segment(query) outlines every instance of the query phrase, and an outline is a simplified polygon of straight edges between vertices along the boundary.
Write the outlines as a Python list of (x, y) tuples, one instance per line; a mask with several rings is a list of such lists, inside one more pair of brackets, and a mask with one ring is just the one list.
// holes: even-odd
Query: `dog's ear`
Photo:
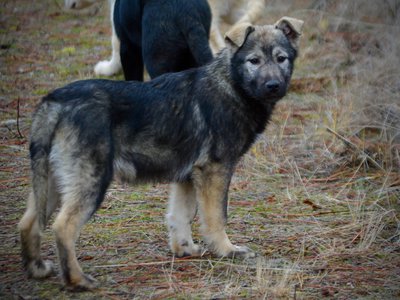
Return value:
[(282, 30), (282, 31), (292, 44), (296, 49), (298, 46), (299, 38), (302, 33), (302, 29), (304, 22), (300, 20), (293, 18), (288, 17), (284, 17), (275, 23), (275, 27), (278, 29)]
[(236, 50), (242, 46), (245, 42), (250, 33), (254, 31), (255, 29), (251, 24), (246, 22), (242, 22), (233, 26), (225, 35), (225, 41), (227, 46), (232, 48)]

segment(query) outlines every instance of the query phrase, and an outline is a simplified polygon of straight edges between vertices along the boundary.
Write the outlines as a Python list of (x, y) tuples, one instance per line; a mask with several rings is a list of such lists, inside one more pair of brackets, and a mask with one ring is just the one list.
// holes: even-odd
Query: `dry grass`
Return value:
[[(92, 67), (99, 60), (110, 55), (107, 11), (101, 10), (90, 16), (65, 14), (60, 8), (61, 1), (48, 0), (34, 3), (26, 0), (15, 2), (10, 0), (0, 3), (0, 86), (1, 94), (0, 219), (2, 244), (0, 248), (0, 297), (6, 299), (192, 299), (228, 298), (275, 299), (397, 299), (400, 295), (400, 225), (399, 218), (400, 184), (399, 105), (400, 9), (397, 1), (294, 1), (268, 1), (266, 20), (269, 24), (283, 14), (303, 18), (306, 22), (300, 56), (294, 76), (291, 93), (278, 107), (270, 126), (240, 163), (231, 186), (228, 232), (234, 242), (248, 245), (260, 254), (258, 258), (246, 261), (215, 258), (207, 252), (200, 258), (174, 259), (168, 250), (164, 218), (168, 188), (164, 185), (133, 187), (114, 184), (100, 210), (84, 229), (78, 243), (78, 255), (85, 271), (93, 275), (101, 282), (102, 288), (93, 293), (71, 294), (61, 289), (57, 276), (45, 281), (26, 280), (20, 264), (18, 235), (16, 225), (23, 212), (29, 183), (29, 161), (27, 157), (27, 139), (31, 112), (41, 96), (52, 89), (74, 80), (93, 77)], [(43, 255), (55, 260), (55, 250), (52, 235), (49, 230), (44, 236)], [(194, 229), (195, 240), (200, 240), (197, 224)]]

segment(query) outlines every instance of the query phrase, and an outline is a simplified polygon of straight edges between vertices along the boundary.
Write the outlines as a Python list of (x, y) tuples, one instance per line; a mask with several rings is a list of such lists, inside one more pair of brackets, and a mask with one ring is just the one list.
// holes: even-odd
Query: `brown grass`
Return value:
[[(400, 295), (400, 227), (399, 216), (400, 174), (399, 29), (400, 18), (398, 1), (294, 1), (268, 1), (265, 21), (271, 23), (284, 14), (305, 19), (305, 30), (291, 92), (279, 105), (270, 126), (240, 163), (231, 186), (228, 232), (235, 243), (246, 244), (260, 254), (258, 258), (246, 261), (215, 258), (207, 252), (200, 258), (174, 259), (168, 249), (164, 218), (168, 189), (165, 185), (149, 185), (136, 187), (114, 184), (101, 208), (84, 229), (78, 242), (78, 255), (85, 271), (95, 276), (101, 283), (101, 289), (92, 293), (72, 294), (62, 290), (57, 276), (45, 281), (28, 280), (22, 270), (19, 254), (19, 240), (16, 225), (23, 212), (29, 185), (29, 164), (27, 148), (31, 114), (40, 97), (52, 89), (72, 81), (93, 76), (92, 68), (97, 61), (110, 55), (108, 14), (103, 7), (89, 14), (70, 15), (60, 9), (61, 0), (17, 1), (6, 0), (0, 4), (0, 130), (1, 134), (0, 179), (0, 234), (2, 241), (0, 248), (0, 297), (6, 299), (208, 299), (212, 298), (287, 299), (397, 299)], [(51, 231), (44, 234), (43, 252), (45, 257), (55, 260), (55, 248)], [(201, 240), (196, 224), (194, 230), (195, 240)]]

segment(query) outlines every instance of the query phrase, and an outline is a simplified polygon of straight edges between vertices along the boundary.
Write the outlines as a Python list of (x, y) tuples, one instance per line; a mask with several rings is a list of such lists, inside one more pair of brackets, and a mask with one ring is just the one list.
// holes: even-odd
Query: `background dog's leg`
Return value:
[(185, 37), (191, 52), (198, 66), (202, 66), (209, 62), (213, 59), (213, 54), (210, 48), (208, 39), (208, 35), (204, 28), (200, 27), (195, 27), (187, 28), (184, 32)]
[(167, 221), (169, 229), (170, 239), (170, 247), (172, 252), (178, 257), (196, 255), (200, 255), (200, 250), (199, 246), (194, 244), (192, 237), (191, 224), (194, 217), (195, 217), (197, 208), (196, 197), (193, 184), (190, 180), (189, 182), (173, 184), (171, 186), (171, 190), (167, 216)]
[(143, 81), (144, 64), (142, 57), (142, 48), (136, 45), (132, 45), (128, 42), (121, 42), (120, 47), (120, 54), (121, 62), (124, 74), (125, 80), (130, 80)]
[(111, 60), (107, 61), (108, 60), (98, 62), (95, 66), (94, 71), (96, 75), (100, 75), (109, 76), (113, 75), (117, 73), (121, 70), (120, 47), (120, 42), (113, 28), (113, 31), (111, 39), (112, 49), (112, 53)]
[(206, 242), (213, 252), (220, 256), (239, 257), (252, 257), (256, 255), (251, 250), (246, 247), (234, 246), (229, 239), (225, 231), (226, 218), (227, 194), (232, 172), (223, 166), (218, 164), (213, 164), (195, 170), (193, 175), (195, 184), (201, 222), (201, 228)]
[(263, 15), (265, 11), (265, 4), (264, 0), (254, 0), (246, 2), (247, 8), (246, 13), (237, 21), (237, 25), (239, 23), (244, 23), (249, 22), (247, 23), (255, 24)]
[(115, 0), (110, 0), (110, 16), (112, 31), (111, 43), (112, 45), (112, 56), (110, 61), (101, 61), (96, 64), (94, 71), (96, 75), (102, 75), (109, 76), (113, 75), (117, 73), (121, 70), (120, 47), (120, 42), (118, 37), (115, 31), (114, 21), (113, 20), (114, 12)]
[(219, 1), (209, 1), (210, 8), (212, 13), (212, 18), (210, 32), (210, 46), (214, 54), (217, 54), (221, 49), (225, 47), (225, 42), (220, 30), (220, 24), (221, 4)]

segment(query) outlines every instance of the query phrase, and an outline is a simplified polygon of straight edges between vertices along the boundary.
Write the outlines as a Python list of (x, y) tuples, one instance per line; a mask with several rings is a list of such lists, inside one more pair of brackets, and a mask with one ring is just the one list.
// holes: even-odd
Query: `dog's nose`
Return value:
[(266, 82), (266, 86), (269, 92), (275, 93), (276, 92), (279, 90), (280, 85), (279, 81), (275, 80), (270, 80)]

